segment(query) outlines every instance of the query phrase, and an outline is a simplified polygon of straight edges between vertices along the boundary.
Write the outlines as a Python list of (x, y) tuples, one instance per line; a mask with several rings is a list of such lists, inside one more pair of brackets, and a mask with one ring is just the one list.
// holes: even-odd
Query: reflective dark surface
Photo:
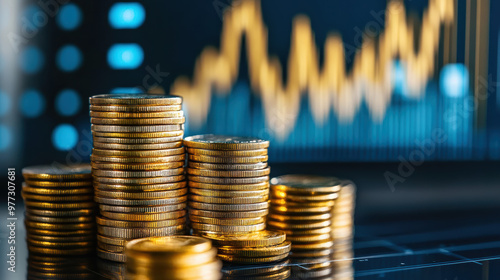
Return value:
[[(398, 189), (403, 192), (419, 187), (420, 192), (414, 192), (413, 201), (401, 199), (404, 195), (383, 188), (383, 171), (392, 167), (371, 165), (371, 169), (351, 169), (352, 165), (315, 165), (309, 166), (291, 165), (274, 167), (276, 175), (295, 172), (301, 168), (306, 173), (322, 174), (332, 172), (346, 174), (357, 183), (358, 193), (355, 237), (351, 252), (348, 244), (339, 244), (337, 258), (332, 260), (318, 259), (314, 270), (309, 265), (286, 262), (256, 267), (227, 265), (222, 269), (228, 279), (283, 279), (290, 270), (290, 279), (438, 279), (446, 280), (475, 279), (500, 279), (500, 223), (498, 208), (491, 206), (500, 199), (497, 195), (500, 178), (492, 171), (498, 167), (492, 162), (486, 165), (469, 164), (465, 165), (424, 165)], [(8, 235), (7, 226), (2, 226), (0, 245), (3, 267), (0, 279), (27, 279), (28, 274), (35, 279), (43, 279), (39, 273), (41, 264), (34, 262), (28, 267), (28, 255), (25, 242), (25, 231), (22, 219), (24, 212), (22, 205), (17, 205), (16, 252), (16, 273), (7, 272)], [(125, 270), (122, 264), (101, 260), (94, 256), (78, 259), (68, 258), (52, 270), (72, 274), (71, 279), (122, 279)], [(447, 195), (440, 208), (432, 203), (438, 197)], [(2, 208), (0, 217), (6, 225), (6, 212)], [(439, 190), (428, 187), (438, 183), (443, 186)], [(386, 200), (379, 199), (383, 194), (387, 195)], [(400, 195), (398, 201), (391, 197)], [(259, 277), (250, 277), (257, 272)]]

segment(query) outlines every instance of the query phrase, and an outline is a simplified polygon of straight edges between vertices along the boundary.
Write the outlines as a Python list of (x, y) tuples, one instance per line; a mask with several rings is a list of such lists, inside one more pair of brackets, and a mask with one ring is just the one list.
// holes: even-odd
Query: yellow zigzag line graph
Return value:
[(454, 17), (454, 0), (430, 0), (421, 22), (419, 44), (415, 51), (415, 26), (407, 21), (405, 9), (401, 1), (389, 1), (386, 11), (385, 28), (376, 39), (366, 39), (355, 55), (352, 70), (347, 72), (345, 64), (345, 55), (343, 41), (339, 34), (333, 33), (327, 37), (324, 47), (324, 62), (321, 70), (318, 53), (309, 19), (305, 16), (297, 16), (293, 21), (291, 44), (288, 62), (288, 77), (283, 84), (282, 66), (276, 57), (268, 56), (268, 33), (263, 21), (259, 0), (243, 0), (234, 5), (224, 16), (220, 50), (210, 47), (204, 49), (196, 62), (192, 82), (185, 77), (179, 77), (172, 86), (171, 93), (184, 97), (190, 124), (196, 126), (203, 124), (209, 111), (213, 86), (221, 94), (228, 94), (238, 77), (242, 37), (246, 35), (249, 78), (253, 91), (260, 95), (264, 108), (266, 125), (279, 138), (284, 138), (292, 131), (299, 113), (302, 94), (307, 94), (313, 118), (317, 124), (324, 124), (332, 108), (340, 120), (348, 121), (352, 119), (358, 110), (363, 100), (367, 103), (372, 119), (382, 120), (390, 102), (393, 86), (391, 72), (394, 59), (399, 59), (406, 67), (406, 79), (409, 94), (415, 98), (423, 94), (423, 88), (434, 73), (436, 55), (439, 48), (440, 29), (443, 24), (452, 24)]

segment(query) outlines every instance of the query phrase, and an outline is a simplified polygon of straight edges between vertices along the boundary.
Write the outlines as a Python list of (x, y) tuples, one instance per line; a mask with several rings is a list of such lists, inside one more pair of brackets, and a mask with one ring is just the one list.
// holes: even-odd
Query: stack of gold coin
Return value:
[(192, 229), (196, 232), (211, 232), (231, 234), (254, 232), (265, 229), (265, 218), (268, 213), (269, 201), (269, 176), (270, 169), (267, 163), (267, 148), (270, 142), (255, 138), (209, 135), (201, 135), (184, 138), (184, 144), (187, 148), (188, 158), (189, 202), (189, 216)]
[(240, 234), (232, 234), (209, 232), (205, 232), (197, 233), (204, 237), (210, 239), (218, 249), (218, 258), (226, 262), (244, 264), (260, 264), (283, 261), (288, 257), (291, 247), (291, 242), (286, 240), (286, 234), (282, 232), (276, 231), (263, 230), (250, 233)]
[(185, 229), (186, 216), (187, 189), (184, 172), (185, 156), (182, 144), (184, 115), (181, 109), (182, 101), (181, 97), (154, 95), (98, 95), (90, 98), (90, 111), (94, 144), (91, 160), (95, 192), (95, 200), (99, 205), (100, 215), (97, 219), (98, 243), (98, 256), (109, 260), (125, 262), (124, 246), (127, 241), (135, 238), (170, 235), (183, 233)]
[(211, 241), (204, 238), (193, 236), (181, 236), (156, 237), (144, 238), (131, 241), (127, 243), (125, 251), (126, 257), (126, 269), (127, 273), (126, 278), (132, 280), (147, 279), (151, 280), (160, 279), (173, 279), (177, 280), (202, 279), (208, 280), (213, 279), (220, 279), (222, 263), (216, 259), (217, 249), (212, 247)]
[(27, 241), (29, 252), (29, 275), (38, 278), (45, 278), (67, 277), (86, 275), (89, 267), (88, 256), (95, 252), (95, 204), (93, 200), (91, 169), (88, 165), (60, 166), (37, 166), (24, 168), (22, 172), (25, 180), (22, 191), (25, 207), (25, 224), (27, 232)]
[(332, 231), (332, 211), (340, 189), (341, 189), (341, 183), (337, 178), (303, 175), (286, 175), (271, 179), (271, 205), (270, 214), (268, 218), (268, 226), (270, 229), (283, 230), (287, 235), (287, 240), (292, 241), (292, 258), (306, 258), (323, 257), (331, 255), (334, 242)]

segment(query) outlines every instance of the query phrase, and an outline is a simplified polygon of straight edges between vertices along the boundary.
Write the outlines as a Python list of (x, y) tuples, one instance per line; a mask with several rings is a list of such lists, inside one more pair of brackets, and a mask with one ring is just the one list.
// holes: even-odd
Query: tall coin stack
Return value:
[(28, 275), (30, 279), (83, 278), (91, 276), (89, 270), (91, 263), (91, 256), (95, 251), (95, 204), (93, 200), (93, 193), (91, 172), (90, 165), (63, 166), (37, 166), (24, 168), (22, 172), (25, 180), (22, 190), (22, 195), (25, 205), (25, 224), (27, 231), (27, 240), (29, 253), (28, 262)]
[[(341, 189), (341, 181), (335, 178), (305, 175), (286, 175), (271, 179), (271, 207), (268, 219), (268, 229), (283, 230), (287, 235), (287, 240), (292, 242), (292, 251), (291, 255), (293, 263), (308, 267), (307, 271), (299, 267), (293, 269), (292, 274), (305, 279), (318, 278), (333, 274), (333, 268), (331, 258), (334, 246), (334, 238), (332, 230), (333, 209)], [(309, 266), (306, 264), (314, 264)]]
[(185, 229), (187, 192), (184, 171), (185, 154), (182, 144), (184, 115), (181, 110), (182, 98), (173, 96), (147, 95), (98, 95), (90, 98), (90, 111), (94, 144), (91, 160), (95, 192), (95, 201), (99, 204), (100, 214), (97, 218), (98, 244), (98, 255), (107, 260), (125, 262), (124, 245), (128, 240), (145, 237), (170, 235), (183, 233)]
[[(189, 217), (193, 231), (197, 234), (212, 233), (221, 237), (236, 235), (241, 239), (245, 239), (245, 234), (257, 232), (264, 230), (269, 204), (269, 177), (270, 169), (267, 163), (267, 149), (270, 142), (256, 138), (209, 135), (201, 135), (184, 138), (184, 143), (187, 148), (188, 158), (189, 202)], [(262, 249), (261, 252), (247, 252), (241, 248), (230, 247), (226, 248), (219, 247), (219, 258), (225, 261), (251, 262), (253, 256), (256, 263), (259, 260), (279, 260), (288, 255), (289, 245), (280, 243), (275, 243), (273, 248)]]
[(155, 280), (171, 279), (180, 280), (196, 280), (200, 279), (209, 280), (216, 280), (221, 278), (221, 274), (220, 270), (222, 266), (221, 262), (216, 258), (217, 249), (213, 248), (211, 242), (204, 238), (192, 236), (169, 236), (167, 237), (155, 237), (138, 239), (127, 243), (125, 252), (126, 256), (126, 268), (127, 272), (126, 279), (135, 280), (140, 280), (144, 279)]

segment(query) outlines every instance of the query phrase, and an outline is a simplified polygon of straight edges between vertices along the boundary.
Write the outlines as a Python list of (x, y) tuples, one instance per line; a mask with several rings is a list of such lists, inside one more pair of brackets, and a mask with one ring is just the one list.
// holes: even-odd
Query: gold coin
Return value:
[(268, 220), (268, 224), (273, 227), (283, 229), (313, 229), (318, 228), (327, 227), (331, 225), (331, 221), (329, 220), (322, 221), (318, 222), (309, 222), (302, 221), (298, 223), (294, 223), (294, 224), (286, 222), (280, 222), (272, 220)]
[(283, 222), (298, 222), (307, 221), (320, 221), (322, 220), (331, 219), (332, 215), (329, 213), (318, 214), (310, 215), (285, 215), (273, 213), (269, 215), (270, 219)]
[(189, 218), (191, 222), (198, 223), (206, 224), (219, 225), (235, 226), (246, 225), (254, 225), (267, 222), (265, 221), (267, 220), (263, 217), (252, 218), (230, 219), (213, 218), (201, 216), (190, 215)]
[(253, 184), (265, 182), (268, 182), (269, 178), (269, 176), (256, 177), (244, 178), (229, 178), (211, 177), (197, 176), (193, 175), (189, 175), (189, 180), (195, 181), (196, 182), (214, 184)]
[(122, 157), (162, 157), (181, 154), (184, 153), (184, 148), (181, 147), (177, 148), (157, 150), (112, 150), (98, 149), (94, 148), (92, 154), (98, 156), (104, 156), (106, 157), (111, 156), (111, 157), (115, 156)]
[(33, 228), (30, 228), (26, 231), (33, 235), (57, 236), (76, 236), (80, 235), (81, 236), (85, 235), (86, 236), (95, 234), (95, 228), (83, 230), (49, 230)]
[(296, 251), (292, 249), (292, 252), (290, 256), (293, 258), (311, 258), (322, 257), (330, 255), (333, 253), (333, 249), (315, 250)]
[(72, 165), (68, 166), (54, 164), (50, 166), (49, 165), (43, 166), (35, 166), (23, 168), (22, 172), (23, 176), (26, 180), (36, 180), (59, 181), (66, 181), (87, 180), (91, 179), (91, 169), (89, 164)]
[(286, 241), (281, 244), (263, 247), (242, 247), (226, 246), (222, 246), (218, 247), (218, 254), (231, 255), (241, 257), (250, 257), (248, 258), (257, 257), (268, 257), (281, 255), (290, 253), (291, 247), (291, 241)]
[(282, 199), (272, 198), (270, 203), (277, 205), (283, 205), (289, 207), (300, 208), (304, 208), (325, 207), (329, 207), (330, 209), (334, 206), (336, 202), (335, 200), (319, 201), (304, 201), (300, 202), (296, 201), (289, 201), (285, 199)]
[(246, 204), (264, 202), (268, 201), (268, 197), (267, 195), (263, 196), (247, 197), (235, 197), (227, 198), (217, 197), (203, 196), (190, 194), (188, 198), (192, 201), (195, 201), (208, 203), (221, 204)]
[(21, 192), (23, 199), (28, 200), (42, 201), (55, 202), (67, 202), (88, 201), (92, 201), (93, 197), (93, 195), (81, 195), (69, 196), (43, 195), (39, 195), (28, 193), (27, 193), (23, 191)]
[(22, 190), (24, 193), (28, 193), (40, 195), (62, 196), (92, 194), (93, 192), (92, 188), (90, 186), (85, 188), (64, 189), (60, 188), (50, 188), (32, 187), (25, 184), (23, 184)]
[(95, 211), (94, 209), (87, 209), (65, 210), (45, 210), (29, 208), (26, 208), (26, 213), (32, 215), (42, 216), (49, 217), (70, 217), (87, 216), (92, 215), (96, 212)]
[(180, 203), (178, 204), (167, 205), (157, 206), (138, 206), (126, 207), (111, 205), (107, 205), (103, 204), (99, 205), (100, 212), (106, 212), (129, 213), (147, 214), (156, 213), (183, 210), (186, 208), (186, 203)]
[(134, 164), (112, 163), (91, 163), (92, 167), (96, 169), (109, 170), (126, 170), (133, 171), (138, 170), (149, 171), (166, 169), (175, 168), (179, 168), (184, 166), (184, 161), (177, 161), (175, 162), (160, 163)]
[(310, 243), (306, 243), (298, 244), (294, 243), (291, 248), (295, 251), (294, 252), (297, 250), (315, 250), (328, 249), (332, 247), (333, 247), (334, 243), (330, 238), (329, 240), (325, 241)]
[(225, 164), (207, 163), (191, 161), (187, 164), (192, 168), (202, 169), (219, 170), (254, 170), (263, 169), (267, 167), (269, 167), (268, 166), (267, 162), (263, 162), (246, 164)]
[(294, 195), (286, 192), (278, 191), (272, 189), (271, 194), (273, 198), (286, 198), (287, 201), (307, 202), (312, 201), (310, 202), (323, 201), (329, 201), (334, 200), (338, 198), (338, 193), (325, 194), (319, 195)]
[(192, 168), (187, 168), (188, 174), (193, 175), (199, 176), (218, 177), (256, 177), (269, 175), (270, 171), (270, 167), (264, 169), (258, 170), (229, 170), (231, 171), (221, 170), (200, 169)]
[(103, 191), (97, 190), (95, 194), (100, 197), (112, 198), (125, 199), (156, 199), (171, 198), (181, 196), (187, 194), (187, 188), (183, 188), (181, 189), (172, 190), (166, 191), (144, 192), (131, 192), (109, 191)]
[(185, 117), (179, 117), (177, 118), (121, 118), (123, 119), (115, 118), (91, 118), (91, 123), (101, 125), (164, 125), (177, 124), (181, 124), (185, 123)]
[[(333, 230), (332, 229), (331, 227), (322, 227), (324, 228), (308, 229), (277, 229), (287, 234), (287, 236), (298, 236), (309, 235), (324, 234), (329, 233)], [(267, 225), (271, 228), (273, 228), (273, 226), (269, 225)]]
[(152, 105), (158, 106), (159, 105), (177, 105), (182, 104), (182, 98), (177, 96), (169, 95), (162, 95), (140, 94), (104, 94), (102, 95), (95, 95), (89, 98), (90, 104), (93, 105)]
[(127, 206), (156, 206), (163, 205), (176, 204), (181, 203), (187, 201), (187, 196), (174, 197), (163, 199), (144, 199), (140, 200), (136, 199), (119, 199), (111, 198), (95, 197), (95, 201), (100, 204), (112, 205)]
[(92, 184), (91, 180), (81, 181), (44, 181), (30, 180), (26, 180), (25, 182), (28, 186), (32, 187), (41, 188), (78, 188), (92, 186)]
[(328, 240), (332, 238), (332, 235), (330, 234), (318, 234), (316, 235), (301, 235), (295, 236), (289, 235), (287, 236), (287, 240), (289, 240), (294, 243), (292, 244), (300, 243), (304, 243), (319, 242)]
[(211, 240), (215, 244), (219, 246), (249, 247), (259, 247), (274, 246), (283, 243), (286, 239), (286, 235), (280, 231), (263, 230), (261, 231), (253, 232), (242, 234), (222, 234), (214, 232), (204, 232), (198, 233), (202, 236)]
[(153, 144), (168, 143), (173, 142), (182, 141), (183, 137), (183, 135), (179, 135), (181, 136), (164, 137), (156, 138), (121, 138), (93, 137), (93, 142), (96, 143), (103, 143), (124, 144), (132, 145), (149, 144)]
[(91, 208), (95, 207), (95, 203), (93, 202), (89, 202), (67, 203), (57, 203), (45, 202), (33, 201), (25, 200), (24, 202), (26, 207), (31, 207), (38, 208), (55, 210), (56, 209), (60, 210), (65, 209), (65, 210), (70, 209), (80, 209)]
[(92, 172), (94, 176), (102, 177), (121, 178), (141, 178), (171, 176), (180, 175), (184, 173), (184, 168), (174, 168), (172, 169), (167, 169), (147, 171), (126, 171), (104, 170), (96, 169)]
[(26, 213), (26, 219), (30, 221), (36, 222), (49, 223), (85, 223), (94, 222), (95, 218), (92, 216), (88, 216), (66, 217), (50, 217), (33, 215), (28, 213)]
[(258, 138), (246, 137), (230, 136), (207, 134), (205, 135), (201, 135), (186, 137), (184, 140), (186, 146), (191, 148), (195, 148), (215, 150), (249, 150), (264, 149), (269, 147), (269, 141), (263, 140)]
[(265, 229), (266, 224), (264, 223), (257, 224), (253, 225), (231, 226), (216, 225), (210, 224), (204, 224), (191, 222), (191, 227), (196, 230), (201, 231), (205, 231), (222, 232), (226, 233), (241, 232), (246, 232), (259, 231)]
[(126, 258), (124, 254), (122, 253), (115, 253), (103, 250), (98, 248), (97, 251), (97, 256), (103, 259), (104, 259), (116, 262), (125, 262)]
[(130, 239), (116, 238), (105, 236), (98, 234), (97, 235), (97, 241), (101, 243), (104, 243), (117, 246), (125, 246), (127, 242), (128, 242), (133, 239)]
[(56, 242), (44, 241), (29, 239), (27, 239), (28, 246), (29, 245), (40, 247), (53, 248), (57, 248), (76, 247), (88, 247), (93, 246), (95, 245), (95, 241), (90, 241), (70, 242)]
[(159, 213), (139, 214), (135, 214), (111, 212), (101, 211), (100, 214), (104, 217), (111, 219), (129, 221), (156, 221), (176, 219), (183, 217), (187, 214), (185, 210), (181, 210), (179, 211)]
[(90, 111), (90, 117), (95, 118), (101, 118), (124, 119), (137, 119), (160, 118), (177, 118), (184, 117), (184, 111), (169, 111), (157, 112), (145, 113), (123, 112), (108, 112)]
[(86, 263), (90, 260), (91, 256), (79, 256), (75, 257), (59, 256), (51, 256), (35, 254), (29, 254), (28, 257), (28, 261), (33, 262), (33, 261), (38, 262), (44, 262), (59, 263), (64, 262), (62, 263), (73, 264), (71, 265), (76, 264)]
[(113, 227), (128, 228), (159, 228), (171, 226), (182, 225), (186, 223), (186, 218), (173, 219), (169, 220), (155, 221), (125, 221), (115, 220), (98, 217), (96, 217), (96, 221), (98, 225)]
[(94, 147), (94, 148), (103, 149), (109, 149), (114, 150), (112, 149), (121, 150), (159, 150), (166, 149), (177, 148), (182, 146), (182, 141), (179, 141), (175, 142), (162, 143), (152, 144), (123, 144), (107, 143), (103, 143), (95, 142), (93, 143)]
[(74, 230), (80, 230), (91, 229), (95, 227), (95, 223), (83, 223), (63, 224), (47, 223), (37, 222), (26, 220), (25, 219), (25, 223), (26, 227), (30, 228), (48, 230), (54, 230), (52, 231), (61, 230), (65, 230), (69, 231)]
[(109, 252), (116, 253), (123, 253), (124, 251), (124, 246), (114, 245), (103, 243), (99, 241), (97, 243), (98, 248)]
[(256, 156), (250, 157), (251, 156), (245, 157), (229, 157), (213, 156), (209, 156), (194, 154), (189, 154), (188, 157), (190, 161), (203, 162), (208, 163), (231, 164), (248, 164), (265, 162), (269, 159), (267, 155)]
[(94, 186), (95, 190), (101, 190), (127, 192), (136, 192), (165, 191), (178, 189), (186, 187), (186, 181), (181, 182), (169, 183), (163, 184), (141, 185), (128, 185), (108, 184), (104, 184), (96, 183)]
[[(201, 261), (193, 262), (197, 265), (193, 265), (192, 259), (197, 259), (202, 260), (198, 254), (182, 254), (184, 262), (180, 265), (176, 264), (180, 262), (176, 260), (175, 264), (167, 263), (169, 267), (161, 263), (153, 262), (153, 264), (143, 265), (139, 264), (135, 265), (130, 265), (131, 261), (127, 260), (127, 269), (129, 274), (150, 279), (155, 279), (154, 275), (168, 275), (168, 280), (183, 280), (187, 279), (212, 280), (216, 280), (221, 279), (222, 273), (220, 272), (222, 267), (222, 262), (214, 258), (209, 259), (205, 257), (203, 263), (197, 264)], [(138, 263), (138, 261), (134, 259), (133, 263)], [(191, 264), (186, 267), (186, 263)]]
[(89, 254), (95, 251), (94, 247), (79, 248), (67, 249), (57, 249), (41, 247), (33, 246), (28, 244), (28, 249), (30, 253), (35, 253), (51, 255), (67, 255), (71, 256), (78, 255), (82, 255)]
[[(272, 273), (282, 272), (283, 270), (289, 271), (290, 269), (289, 265), (291, 260), (287, 259), (278, 263), (273, 263), (273, 265), (267, 266), (245, 266), (245, 269), (239, 269), (236, 266), (233, 270), (230, 266), (222, 272), (229, 278), (232, 277), (236, 278), (237, 277), (243, 277), (247, 276), (252, 278), (252, 280), (254, 276), (266, 276)], [(288, 279), (286, 278), (276, 278), (279, 279)]]
[(29, 232), (27, 232), (26, 237), (31, 240), (36, 240), (55, 243), (77, 242), (84, 242), (95, 241), (95, 237), (94, 234), (88, 235), (65, 236), (51, 236), (32, 234)]
[(269, 193), (268, 189), (259, 190), (245, 191), (221, 191), (206, 189), (191, 188), (189, 189), (190, 193), (201, 196), (218, 197), (248, 197), (265, 196), (267, 197)]
[(217, 254), (218, 258), (224, 261), (229, 262), (247, 264), (255, 264), (273, 262), (282, 260), (288, 257), (288, 253), (285, 254), (276, 256), (268, 257), (251, 258), (234, 256), (235, 255), (231, 255)]
[(268, 213), (268, 209), (256, 210), (252, 211), (230, 212), (222, 212), (212, 211), (193, 209), (189, 209), (189, 214), (194, 215), (212, 218), (232, 219), (253, 218), (265, 217)]
[(114, 112), (137, 113), (161, 112), (170, 111), (178, 111), (182, 110), (182, 105), (150, 105), (146, 106), (136, 105), (126, 105), (128, 106), (120, 105), (90, 105), (90, 111), (99, 112)]
[(222, 157), (247, 157), (266, 156), (267, 154), (267, 149), (245, 150), (213, 150), (203, 149), (189, 148), (190, 147), (186, 148), (188, 154), (199, 155), (209, 156)]
[(176, 124), (162, 125), (149, 125), (137, 126), (129, 125), (131, 126), (119, 125), (101, 125), (91, 124), (91, 131), (94, 132), (120, 133), (144, 133), (161, 132), (176, 131), (183, 130), (183, 125)]
[(180, 182), (185, 180), (185, 175), (178, 175), (176, 176), (153, 177), (149, 178), (121, 178), (99, 177), (94, 177), (95, 183), (100, 184), (104, 184), (133, 185), (156, 184), (160, 184), (173, 183)]
[(168, 137), (183, 136), (185, 131), (181, 130), (176, 130), (174, 131), (149, 132), (136, 132), (138, 133), (130, 132), (108, 132), (92, 131), (93, 138), (94, 137), (117, 138), (137, 138), (141, 139), (148, 138), (163, 138)]
[(269, 203), (268, 202), (264, 202), (248, 204), (217, 204), (203, 203), (191, 201), (189, 201), (188, 204), (190, 208), (199, 209), (199, 210), (220, 211), (250, 211), (257, 210), (268, 209), (269, 205)]
[(308, 193), (327, 193), (338, 192), (341, 187), (341, 181), (334, 177), (327, 177), (312, 175), (285, 175), (273, 178), (272, 178), (271, 182), (273, 190), (289, 192)]
[(193, 188), (209, 190), (230, 191), (245, 191), (264, 190), (268, 190), (269, 188), (269, 182), (265, 182), (250, 184), (238, 184), (236, 185), (218, 184), (202, 183), (193, 181), (189, 181), (188, 183), (190, 188)]
[(142, 255), (152, 255), (157, 256), (184, 253), (195, 254), (209, 251), (212, 247), (211, 241), (205, 238), (194, 236), (169, 236), (165, 237), (153, 237), (140, 239), (131, 241), (126, 245), (127, 251), (127, 255), (135, 256)]
[[(167, 243), (165, 252), (161, 252), (163, 246), (158, 246), (156, 247), (159, 252), (145, 252), (141, 253), (137, 251), (132, 252), (126, 248), (127, 260), (127, 267), (131, 273), (130, 268), (146, 268), (151, 267), (157, 270), (166, 269), (172, 270), (174, 268), (181, 271), (188, 269), (198, 268), (207, 263), (212, 262), (215, 260), (217, 253), (217, 248), (212, 248), (202, 252), (196, 252), (182, 251), (183, 247), (179, 245), (176, 245), (178, 252), (171, 252), (167, 251), (170, 247)], [(194, 278), (186, 278), (189, 279), (200, 279), (200, 277)], [(168, 279), (171, 279), (170, 274)], [(165, 237), (171, 237), (170, 235)], [(181, 277), (180, 279), (186, 279)]]
[(161, 157), (117, 157), (103, 156), (91, 155), (91, 160), (93, 163), (100, 162), (114, 163), (131, 164), (136, 163), (143, 164), (147, 165), (157, 163), (166, 163), (184, 161), (185, 159), (185, 154), (174, 155)]
[(111, 237), (124, 238), (139, 238), (155, 236), (161, 236), (179, 234), (184, 232), (185, 226), (183, 225), (178, 225), (174, 226), (171, 226), (155, 228), (120, 228), (114, 227), (98, 226), (97, 230), (99, 234), (104, 235)]
[(331, 207), (309, 207), (305, 208), (299, 207), (294, 207), (282, 206), (273, 204), (271, 208), (273, 212), (282, 213), (326, 213), (331, 211)]

